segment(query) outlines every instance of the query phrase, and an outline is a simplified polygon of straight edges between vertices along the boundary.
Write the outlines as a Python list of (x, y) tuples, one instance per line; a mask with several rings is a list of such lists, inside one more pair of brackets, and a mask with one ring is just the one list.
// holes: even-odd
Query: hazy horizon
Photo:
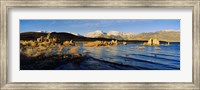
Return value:
[(79, 34), (84, 35), (90, 32), (93, 32), (97, 30), (100, 30), (107, 33), (107, 32), (111, 31), (128, 32), (132, 32), (138, 34), (138, 33), (149, 32), (154, 32), (162, 30), (175, 30), (180, 31), (180, 20), (111, 20), (107, 19), (109, 20), (20, 20), (20, 33), (25, 32), (45, 31), (54, 32), (67, 32)]

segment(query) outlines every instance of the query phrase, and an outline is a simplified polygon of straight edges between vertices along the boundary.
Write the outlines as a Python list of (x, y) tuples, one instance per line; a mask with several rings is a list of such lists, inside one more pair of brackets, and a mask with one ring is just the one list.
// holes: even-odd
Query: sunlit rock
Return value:
[(128, 44), (126, 42), (122, 42), (123, 46), (124, 45)]
[(146, 48), (143, 46), (136, 46), (135, 48), (140, 50), (144, 50)]
[(72, 54), (77, 54), (80, 47), (73, 47), (69, 49), (69, 53)]
[(160, 45), (160, 41), (157, 39), (152, 39), (152, 38), (147, 41), (149, 42), (144, 42), (143, 45), (152, 46), (159, 46)]
[(155, 50), (160, 50), (160, 48), (159, 47), (155, 47)]
[(170, 46), (170, 42), (167, 42), (166, 46)]
[(63, 44), (65, 46), (75, 46), (75, 43), (71, 40), (69, 41), (64, 41)]

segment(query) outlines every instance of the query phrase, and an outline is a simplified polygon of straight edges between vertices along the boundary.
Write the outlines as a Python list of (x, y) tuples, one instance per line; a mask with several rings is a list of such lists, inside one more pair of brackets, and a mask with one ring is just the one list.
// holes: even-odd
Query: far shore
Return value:
[[(118, 42), (129, 42), (130, 43), (139, 42), (144, 43), (142, 42), (147, 42), (149, 40), (118, 40)], [(86, 41), (88, 40), (83, 41), (79, 41), (73, 40), (76, 42), (94, 42), (96, 40), (92, 41)], [(180, 41), (168, 41), (171, 43), (180, 43)], [(161, 43), (167, 43), (167, 41), (164, 41), (160, 40)], [(106, 41), (106, 40), (105, 39), (105, 41)], [(109, 41), (109, 40), (108, 39), (108, 41)]]

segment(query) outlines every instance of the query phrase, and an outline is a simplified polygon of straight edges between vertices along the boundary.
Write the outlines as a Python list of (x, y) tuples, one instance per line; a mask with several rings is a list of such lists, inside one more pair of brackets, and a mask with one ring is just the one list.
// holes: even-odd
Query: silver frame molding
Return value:
[[(199, 75), (200, 69), (200, 62), (199, 57), (200, 53), (200, 48), (199, 44), (200, 40), (200, 5), (200, 0), (95, 0), (60, 0), (0, 0), (0, 89), (3, 90), (17, 89), (21, 90), (23, 89), (27, 90), (32, 89), (51, 89), (55, 90), (60, 89), (95, 89), (130, 89), (148, 89), (152, 90), (157, 89), (165, 89), (170, 90), (177, 89), (184, 90), (182, 89), (196, 90), (200, 90), (200, 73)], [(97, 83), (93, 82), (89, 83), (90, 82), (78, 83), (62, 83), (54, 82), (56, 83), (44, 82), (31, 83), (19, 82), (21, 83), (8, 82), (8, 61), (9, 55), (8, 51), (9, 47), (8, 42), (8, 25), (7, 21), (8, 17), (8, 12), (9, 8), (63, 8), (78, 7), (85, 8), (89, 7), (100, 8), (113, 8), (117, 7), (124, 8), (136, 8), (140, 7), (151, 8), (192, 8), (193, 10), (193, 32), (192, 30), (193, 37), (193, 41), (192, 45), (193, 53), (192, 55), (193, 59), (193, 71), (192, 75), (194, 80), (190, 83), (178, 82), (180, 83), (174, 82), (173, 83), (167, 82), (163, 83), (157, 82), (148, 82), (150, 83), (145, 82), (137, 83), (138, 82), (132, 83), (127, 82), (121, 83), (118, 82), (112, 83), (101, 82)]]

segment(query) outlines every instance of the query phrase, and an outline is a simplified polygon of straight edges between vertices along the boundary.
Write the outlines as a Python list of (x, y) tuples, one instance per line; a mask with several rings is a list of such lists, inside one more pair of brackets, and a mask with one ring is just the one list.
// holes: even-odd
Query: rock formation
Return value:
[(71, 40), (69, 41), (64, 41), (63, 44), (65, 46), (75, 46), (75, 43)]
[(128, 44), (126, 42), (122, 42), (123, 46), (124, 45)]
[(157, 39), (153, 39), (151, 38), (147, 41), (149, 42), (144, 42), (143, 45), (152, 46), (159, 46), (160, 45), (160, 41)]
[(83, 44), (83, 46), (88, 47), (92, 47), (105, 46), (109, 47), (110, 46), (117, 46), (118, 45), (118, 41), (117, 40), (113, 40), (109, 42), (107, 41), (102, 41), (88, 42)]
[(167, 42), (166, 46), (169, 46), (170, 44), (170, 42)]
[(25, 51), (24, 54), (26, 54), (26, 55), (31, 57), (32, 55), (33, 57), (43, 54), (47, 54), (51, 53), (52, 49), (56, 49), (57, 55), (61, 55), (63, 54), (62, 51), (64, 47), (65, 45), (65, 47), (68, 46), (75, 46), (75, 44), (72, 40), (70, 41), (66, 41), (62, 43), (57, 43), (57, 39), (56, 38), (52, 38), (50, 37), (51, 33), (48, 33), (46, 37), (42, 36), (41, 36), (34, 41), (33, 40), (25, 41), (21, 40), (20, 43), (20, 50), (23, 54), (23, 51)]
[(140, 50), (144, 50), (146, 48), (143, 46), (136, 46), (135, 48)]

